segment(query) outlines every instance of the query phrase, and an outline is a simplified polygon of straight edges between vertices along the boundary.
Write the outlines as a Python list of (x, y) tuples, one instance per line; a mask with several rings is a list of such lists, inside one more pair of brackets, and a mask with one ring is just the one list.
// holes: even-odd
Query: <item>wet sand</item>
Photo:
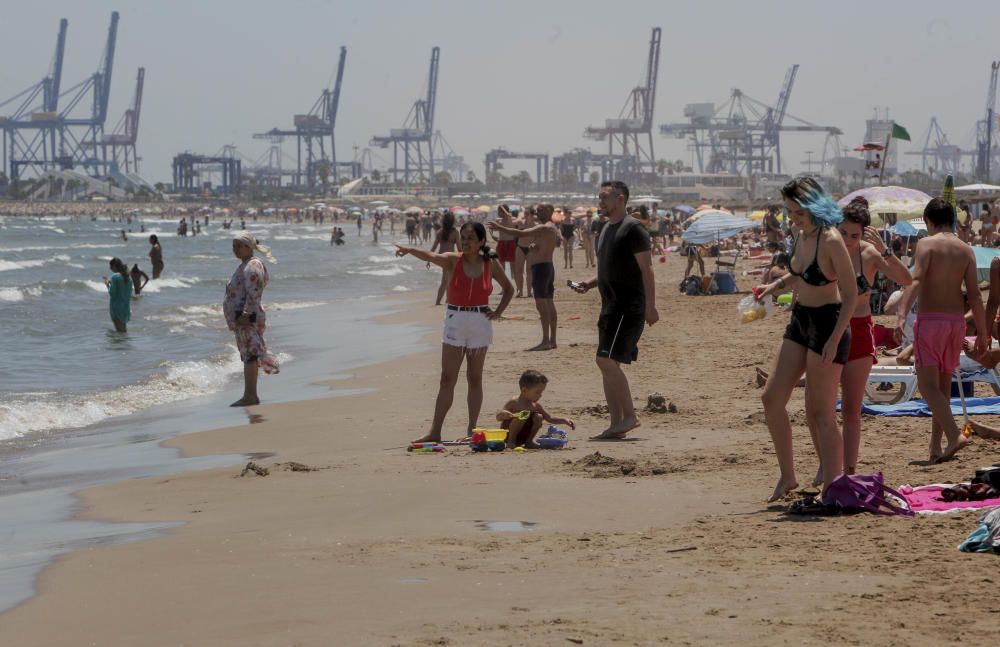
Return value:
[[(964, 644), (1000, 631), (1000, 615), (982, 594), (993, 588), (995, 556), (962, 554), (954, 548), (975, 527), (975, 513), (907, 519), (872, 517), (790, 518), (766, 502), (778, 473), (754, 382), (754, 367), (770, 369), (786, 315), (741, 325), (734, 306), (741, 296), (687, 297), (677, 292), (682, 260), (655, 264), (661, 322), (643, 335), (639, 362), (627, 370), (638, 408), (656, 391), (675, 404), (678, 413), (643, 413), (636, 443), (592, 443), (581, 439), (604, 428), (592, 408), (603, 404), (599, 375), (593, 361), (597, 296), (558, 291), (560, 349), (544, 353), (523, 352), (540, 338), (532, 302), (516, 298), (508, 314), (526, 319), (498, 323), (487, 369), (482, 425), (515, 390), (517, 377), (526, 367), (542, 370), (551, 380), (542, 402), (553, 415), (569, 415), (579, 422), (568, 450), (480, 455), (459, 447), (441, 455), (409, 455), (399, 447), (426, 430), (438, 381), (439, 351), (425, 352), (357, 371), (350, 386), (378, 389), (358, 395), (256, 407), (260, 423), (184, 436), (169, 441), (189, 455), (261, 453), (268, 477), (226, 468), (98, 486), (82, 493), (83, 518), (134, 522), (184, 522), (156, 539), (123, 545), (90, 547), (61, 558), (39, 578), (39, 595), (0, 617), (0, 636), (21, 645), (467, 645), (838, 644), (919, 645)], [(1000, 445), (979, 439), (950, 463), (924, 467), (929, 428), (928, 419), (864, 417), (860, 472), (884, 471), (889, 485), (960, 480), (999, 458)], [(798, 389), (791, 403), (800, 482), (816, 469)], [(459, 437), (466, 421), (463, 377), (446, 428), (446, 437)], [(405, 319), (437, 324), (442, 310), (421, 304), (408, 309)], [(521, 521), (536, 524), (516, 533), (483, 530), (486, 521)], [(557, 285), (588, 276), (579, 269), (557, 272)], [(314, 469), (298, 472), (290, 461)]]

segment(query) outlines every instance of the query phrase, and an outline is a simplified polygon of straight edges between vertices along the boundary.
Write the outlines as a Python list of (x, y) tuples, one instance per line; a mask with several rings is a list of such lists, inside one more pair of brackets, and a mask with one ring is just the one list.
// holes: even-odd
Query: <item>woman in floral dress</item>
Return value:
[(234, 331), (236, 343), (244, 366), (244, 395), (230, 406), (246, 406), (259, 404), (257, 381), (259, 368), (267, 374), (279, 373), (277, 358), (268, 352), (263, 336), (266, 325), (266, 316), (261, 304), (262, 293), (268, 282), (268, 271), (263, 262), (253, 254), (255, 250), (263, 253), (271, 262), (275, 262), (268, 248), (260, 244), (249, 232), (241, 231), (232, 241), (233, 253), (241, 262), (228, 283), (223, 304), (223, 312), (229, 329)]

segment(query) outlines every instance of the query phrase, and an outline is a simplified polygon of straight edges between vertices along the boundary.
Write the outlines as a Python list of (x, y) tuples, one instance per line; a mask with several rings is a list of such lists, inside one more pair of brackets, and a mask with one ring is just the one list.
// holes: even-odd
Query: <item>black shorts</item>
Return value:
[(551, 299), (554, 295), (554, 287), (555, 269), (553, 263), (549, 262), (537, 263), (531, 266), (531, 285), (534, 298), (539, 299)]
[(597, 357), (606, 357), (622, 363), (628, 364), (638, 359), (638, 343), (641, 337), (645, 323), (645, 316), (641, 314), (600, 314), (598, 321), (598, 330), (599, 336), (597, 352)]
[[(807, 307), (796, 303), (793, 308), (791, 318), (783, 337), (807, 348), (818, 354), (822, 354), (824, 346), (834, 331), (841, 309), (841, 304), (836, 303), (815, 307)], [(851, 332), (849, 327), (843, 334), (840, 341), (833, 361), (839, 364), (846, 364), (850, 353), (851, 343)]]

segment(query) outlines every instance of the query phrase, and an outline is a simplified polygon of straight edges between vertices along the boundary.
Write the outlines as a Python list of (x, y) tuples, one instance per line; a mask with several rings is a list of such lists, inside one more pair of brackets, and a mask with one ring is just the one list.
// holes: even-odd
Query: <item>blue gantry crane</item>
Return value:
[(60, 20), (55, 51), (48, 73), (39, 83), (35, 84), (0, 103), (0, 111), (10, 110), (6, 115), (0, 112), (0, 128), (2, 136), (3, 171), (13, 178), (21, 177), (24, 167), (38, 167), (41, 171), (57, 157), (59, 142), (58, 108), (68, 21), (64, 18)]
[(990, 183), (992, 162), (997, 156), (997, 151), (993, 144), (993, 133), (997, 129), (996, 118), (996, 107), (998, 76), (1000, 69), (1000, 61), (993, 61), (991, 65), (986, 104), (986, 111), (985, 118), (977, 123), (976, 132), (976, 178), (985, 183)]
[[(279, 145), (287, 138), (295, 138), (297, 150), (296, 169), (291, 175), (294, 186), (315, 187), (317, 178), (332, 177), (336, 183), (342, 169), (347, 170), (352, 178), (360, 177), (359, 165), (353, 162), (337, 162), (335, 129), (347, 52), (346, 47), (341, 47), (335, 81), (332, 88), (325, 88), (308, 113), (293, 115), (293, 130), (274, 128), (266, 132), (253, 134), (253, 139), (264, 139)], [(329, 138), (329, 153), (326, 142)]]
[[(612, 161), (612, 172), (616, 179), (634, 180), (643, 173), (656, 174), (656, 166), (652, 132), (661, 40), (661, 27), (653, 27), (651, 35), (645, 73), (644, 85), (633, 88), (617, 119), (605, 119), (605, 126), (586, 127), (584, 137), (608, 142), (607, 158)], [(601, 179), (612, 179), (606, 176)]]
[[(12, 178), (20, 178), (26, 171), (41, 174), (50, 170), (81, 168), (91, 175), (106, 175), (109, 167), (102, 143), (110, 96), (119, 14), (113, 11), (106, 41), (98, 71), (64, 92), (60, 89), (68, 20), (61, 19), (55, 55), (48, 75), (39, 83), (0, 103), (0, 110), (9, 105), (15, 105), (13, 112), (0, 117), (0, 129), (3, 133), (3, 165)], [(77, 107), (89, 97), (90, 110), (85, 116), (75, 114)]]
[[(435, 46), (432, 50), (425, 98), (417, 99), (411, 109), (402, 128), (391, 130), (389, 136), (374, 136), (370, 141), (371, 145), (387, 148), (391, 145), (393, 149), (393, 166), (390, 170), (395, 183), (399, 178), (399, 171), (403, 172), (403, 182), (407, 184), (419, 181), (427, 182), (433, 179), (435, 173), (433, 140), (435, 132), (434, 128), (440, 48)], [(400, 152), (402, 156), (403, 167), (400, 169)]]

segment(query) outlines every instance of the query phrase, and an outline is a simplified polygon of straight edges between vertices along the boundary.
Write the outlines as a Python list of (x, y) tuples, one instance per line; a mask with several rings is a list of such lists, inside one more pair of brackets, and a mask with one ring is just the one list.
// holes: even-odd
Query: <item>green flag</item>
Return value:
[(907, 141), (911, 141), (911, 138), (907, 130), (902, 126), (894, 122), (893, 121), (893, 125), (891, 137), (895, 139), (899, 139)]

